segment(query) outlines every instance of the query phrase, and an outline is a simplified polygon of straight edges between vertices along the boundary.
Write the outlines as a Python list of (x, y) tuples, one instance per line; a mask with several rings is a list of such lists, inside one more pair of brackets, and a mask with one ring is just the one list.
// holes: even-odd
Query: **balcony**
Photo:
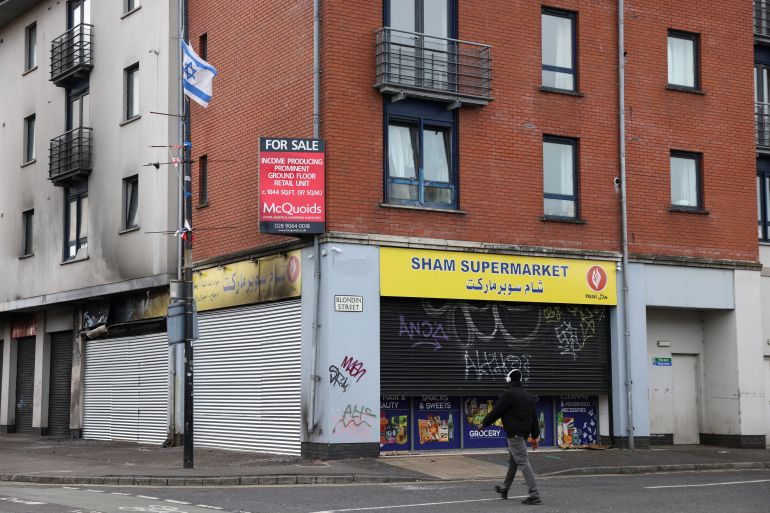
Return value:
[(766, 0), (754, 0), (753, 4), (754, 8), (754, 35), (759, 39), (770, 42), (770, 1)]
[(55, 186), (66, 186), (73, 181), (86, 180), (92, 168), (91, 150), (92, 128), (81, 127), (69, 131), (50, 141), (49, 158), (49, 178)]
[(56, 86), (67, 87), (76, 81), (88, 76), (92, 67), (92, 44), (93, 26), (88, 24), (79, 24), (52, 41), (51, 48), (51, 80)]
[(379, 29), (376, 35), (376, 82), (374, 86), (380, 93), (393, 95), (392, 102), (407, 98), (416, 98), (448, 103), (450, 109), (465, 105), (486, 106), (491, 100), (491, 46), (386, 28)]

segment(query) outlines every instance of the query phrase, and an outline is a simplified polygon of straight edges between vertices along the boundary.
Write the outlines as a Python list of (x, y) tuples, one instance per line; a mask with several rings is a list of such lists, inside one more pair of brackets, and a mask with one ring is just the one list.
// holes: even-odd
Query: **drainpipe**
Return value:
[(624, 308), (623, 313), (623, 325), (625, 350), (627, 405), (627, 422), (628, 444), (629, 449), (634, 450), (634, 444), (632, 370), (631, 347), (629, 312), (629, 262), (626, 172), (625, 118), (625, 61), (624, 38), (624, 0), (618, 0), (618, 51), (619, 73), (619, 141), (621, 208), (622, 228), (622, 271)]
[[(308, 435), (316, 432), (315, 410), (317, 390), (317, 382), (321, 379), (317, 374), (317, 364), (320, 326), (320, 318), (321, 256), (319, 235), (314, 235), (314, 288), (315, 292), (313, 318), (312, 349), (310, 380), (310, 400), (308, 417), (307, 421)], [(320, 23), (319, 0), (314, 0), (313, 5), (313, 138), (319, 138), (320, 134), (320, 67), (319, 44)]]

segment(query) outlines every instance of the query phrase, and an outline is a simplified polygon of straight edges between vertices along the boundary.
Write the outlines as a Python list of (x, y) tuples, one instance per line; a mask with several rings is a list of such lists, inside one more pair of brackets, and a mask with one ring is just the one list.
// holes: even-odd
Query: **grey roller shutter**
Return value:
[(542, 393), (598, 393), (609, 391), (609, 313), (607, 307), (501, 302), (485, 302), (383, 298), (381, 304), (381, 393), (415, 394), (440, 393), (497, 393), (506, 375), (513, 368), (523, 369), (526, 388)]
[(69, 435), (71, 384), (72, 358), (74, 335), (72, 331), (51, 334), (50, 379), (48, 427), (50, 436), (64, 437)]
[(144, 336), (88, 341), (85, 345), (83, 424), (83, 437), (88, 439), (107, 440), (122, 440), (152, 444), (161, 444), (166, 440), (168, 431), (168, 347), (166, 333), (160, 333)]
[(32, 423), (33, 417), (34, 385), (35, 355), (35, 337), (17, 339), (17, 371), (16, 382), (15, 427), (17, 432), (34, 432)]
[(300, 368), (301, 334), (301, 309), (299, 300), (215, 311), (199, 315), (200, 339), (195, 342), (195, 394), (194, 401), (196, 446), (299, 455), (301, 434), (301, 372)]

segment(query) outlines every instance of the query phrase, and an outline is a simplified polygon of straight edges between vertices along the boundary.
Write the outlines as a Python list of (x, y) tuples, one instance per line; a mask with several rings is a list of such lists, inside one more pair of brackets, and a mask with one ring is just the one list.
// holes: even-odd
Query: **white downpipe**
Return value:
[(624, 38), (624, 0), (618, 0), (618, 52), (619, 74), (619, 138), (622, 233), (622, 264), (623, 298), (624, 306), (623, 311), (623, 323), (625, 354), (625, 365), (626, 379), (625, 383), (627, 394), (627, 429), (629, 449), (634, 449), (633, 389), (631, 347), (629, 312), (629, 271), (628, 229), (627, 206), (626, 170), (625, 119), (625, 61)]
[[(310, 400), (307, 424), (308, 435), (316, 433), (316, 407), (317, 383), (320, 378), (317, 375), (317, 364), (320, 329), (320, 318), (321, 256), (319, 235), (314, 235), (314, 290), (315, 294), (314, 301), (312, 347), (310, 382)], [(320, 23), (319, 0), (314, 0), (313, 5), (313, 138), (319, 138), (320, 134), (320, 52), (319, 47)]]

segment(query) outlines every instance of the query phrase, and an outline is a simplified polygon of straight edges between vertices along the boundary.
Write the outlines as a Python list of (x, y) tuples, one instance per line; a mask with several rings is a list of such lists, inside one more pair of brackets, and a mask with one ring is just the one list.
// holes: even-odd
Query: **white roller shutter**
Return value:
[(201, 314), (199, 319), (200, 339), (195, 342), (194, 367), (195, 371), (194, 386), (195, 446), (296, 455), (300, 455), (301, 421), (301, 374), (300, 365), (301, 335), (301, 317), (300, 300), (224, 310)]
[(166, 333), (142, 336), (89, 341), (85, 345), (85, 354), (83, 396), (83, 437), (87, 439), (106, 440), (121, 440), (160, 445), (166, 440), (168, 429), (168, 347)]

